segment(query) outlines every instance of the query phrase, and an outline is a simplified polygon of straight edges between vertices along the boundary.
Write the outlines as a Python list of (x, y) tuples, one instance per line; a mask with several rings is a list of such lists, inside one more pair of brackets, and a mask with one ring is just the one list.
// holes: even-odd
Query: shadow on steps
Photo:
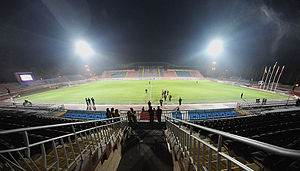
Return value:
[(135, 123), (132, 127), (133, 129), (126, 140), (122, 146), (122, 157), (117, 171), (133, 170), (146, 171), (157, 171), (162, 170), (166, 171), (173, 170), (173, 166), (172, 155), (169, 153), (164, 133), (165, 124), (161, 123), (162, 124), (154, 123), (153, 124), (147, 123)]

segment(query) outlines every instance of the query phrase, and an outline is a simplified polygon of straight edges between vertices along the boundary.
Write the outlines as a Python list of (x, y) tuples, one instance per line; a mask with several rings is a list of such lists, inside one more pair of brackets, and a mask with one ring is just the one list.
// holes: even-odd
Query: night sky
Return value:
[[(117, 65), (138, 62), (166, 62), (174, 64), (186, 64), (199, 66), (200, 71), (205, 72), (209, 63), (213, 60), (217, 61), (217, 68), (219, 72), (226, 69), (230, 70), (232, 75), (260, 80), (264, 66), (271, 66), (277, 61), (280, 66), (286, 66), (281, 82), (288, 84), (292, 84), (300, 81), (300, 0), (251, 0), (247, 1), (239, 0), (120, 0), (71, 0), (67, 1), (61, 0), (8, 0), (1, 1), (0, 12), (0, 56), (1, 60), (0, 73), (0, 82), (6, 82), (15, 81), (13, 72), (30, 71), (39, 76), (49, 78), (63, 74), (73, 74), (82, 72), (85, 64), (89, 64), (95, 72), (100, 72), (105, 68)], [(96, 53), (93, 57), (84, 59), (75, 54), (74, 43), (79, 40), (84, 40), (89, 43)], [(209, 42), (214, 39), (221, 39), (224, 43), (224, 52), (215, 60), (208, 56), (205, 52)]]

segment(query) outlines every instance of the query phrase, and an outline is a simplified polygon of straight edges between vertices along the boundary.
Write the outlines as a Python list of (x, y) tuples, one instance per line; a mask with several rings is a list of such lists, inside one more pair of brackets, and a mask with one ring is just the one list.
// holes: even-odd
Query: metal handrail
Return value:
[[(115, 139), (122, 136), (125, 129), (127, 129), (126, 124), (124, 125), (122, 124), (128, 121), (124, 115), (120, 117), (112, 118), (100, 120), (96, 120), (81, 122), (58, 124), (32, 127), (28, 128), (19, 128), (17, 129), (0, 131), (0, 136), (1, 134), (22, 133), (24, 136), (24, 142), (25, 146), (16, 148), (14, 149), (0, 150), (0, 163), (4, 164), (12, 170), (15, 170), (12, 168), (17, 168), (20, 170), (27, 170), (26, 167), (32, 170), (37, 170), (44, 169), (48, 170), (55, 166), (58, 171), (60, 166), (59, 156), (57, 152), (58, 148), (56, 143), (58, 142), (62, 147), (66, 166), (65, 169), (69, 169), (77, 162), (79, 158), (83, 161), (83, 155), (88, 151), (90, 151), (90, 154), (94, 154), (99, 149), (101, 149), (101, 154), (105, 147), (110, 143), (114, 143)], [(72, 132), (63, 135), (59, 135), (53, 138), (42, 140), (38, 142), (30, 143), (30, 137), (27, 131), (38, 130), (42, 130), (42, 129), (62, 127), (63, 126), (68, 126), (72, 128)], [(42, 155), (43, 165), (40, 169), (35, 162), (31, 157), (30, 150), (35, 147), (40, 147), (42, 152), (41, 157)], [(53, 144), (52, 145), (55, 161), (53, 164), (52, 162), (48, 168), (47, 164), (47, 159), (45, 144), (49, 143)], [(74, 125), (85, 124), (88, 123), (95, 123), (93, 126), (79, 130), (75, 130)], [(70, 145), (68, 146), (71, 150), (71, 156), (68, 156), (68, 153), (66, 149), (65, 143)], [(105, 123), (104, 125), (97, 125), (98, 122)], [(21, 151), (25, 151), (25, 156), (21, 155)], [(21, 160), (26, 165), (21, 165), (20, 162)], [(74, 154), (76, 149), (78, 154)], [(14, 157), (18, 156), (19, 160)], [(72, 143), (76, 143), (73, 146)], [(13, 152), (16, 155), (12, 155)], [(104, 142), (106, 144), (101, 144)], [(74, 160), (68, 159), (70, 158)]]
[(218, 135), (221, 136), (229, 138), (245, 144), (267, 151), (271, 153), (276, 154), (287, 157), (298, 158), (300, 158), (300, 150), (297, 150), (289, 149), (281, 147), (266, 143), (255, 140), (248, 138), (240, 136), (225, 132), (210, 128), (209, 128), (195, 124), (185, 121), (174, 118), (167, 116), (165, 116), (167, 120), (171, 120), (176, 121), (180, 123), (183, 123), (190, 126), (204, 130)]
[(282, 100), (270, 101), (272, 100), (267, 101), (267, 103), (265, 104), (253, 102), (239, 102), (237, 103), (237, 107), (259, 107), (263, 106), (266, 107), (276, 105), (287, 105), (287, 101), (288, 101), (288, 105), (295, 105), (296, 101), (295, 99), (290, 99), (292, 100)]
[(24, 128), (20, 128), (8, 130), (4, 130), (0, 131), (0, 135), (2, 134), (6, 134), (18, 132), (23, 131), (29, 131), (39, 129), (45, 129), (49, 128), (58, 127), (74, 125), (90, 123), (99, 122), (109, 121), (117, 119), (123, 119), (127, 117), (124, 116), (120, 116), (122, 117), (118, 117), (106, 119), (96, 120), (92, 120), (81, 122), (74, 122), (58, 124), (48, 125), (43, 126), (39, 126)]

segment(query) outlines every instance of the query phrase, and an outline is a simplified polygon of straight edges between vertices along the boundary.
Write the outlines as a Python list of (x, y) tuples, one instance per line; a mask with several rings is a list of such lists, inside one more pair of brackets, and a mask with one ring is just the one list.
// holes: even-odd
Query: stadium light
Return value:
[(222, 41), (217, 39), (218, 40), (214, 40), (211, 42), (210, 43), (207, 49), (207, 52), (210, 56), (215, 57), (219, 55), (223, 52), (223, 43)]
[(94, 54), (94, 52), (87, 42), (81, 40), (81, 41), (76, 42), (75, 46), (76, 48), (76, 52), (79, 56), (84, 57), (88, 57)]

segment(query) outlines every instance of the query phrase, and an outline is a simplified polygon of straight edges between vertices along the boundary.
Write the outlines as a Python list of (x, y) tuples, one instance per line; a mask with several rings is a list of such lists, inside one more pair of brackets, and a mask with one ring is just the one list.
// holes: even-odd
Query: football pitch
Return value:
[[(172, 101), (167, 100), (164, 104), (178, 104), (178, 100), (180, 97), (183, 99), (182, 104), (189, 104), (211, 103), (222, 102), (241, 102), (242, 100), (240, 96), (242, 92), (244, 94), (243, 98), (248, 101), (253, 101), (257, 98), (266, 98), (269, 100), (275, 100), (286, 99), (287, 96), (270, 93), (252, 89), (234, 86), (205, 80), (197, 82), (193, 80), (131, 80), (127, 81), (101, 81), (89, 83), (71, 87), (58, 89), (35, 94), (14, 99), (19, 102), (22, 102), (26, 99), (34, 103), (45, 103), (68, 104), (85, 104), (85, 97), (94, 97), (96, 104), (146, 104), (150, 99), (153, 104), (159, 104), (159, 101), (162, 97), (162, 89), (169, 90), (169, 92), (172, 96)], [(147, 94), (145, 91), (147, 89)]]

